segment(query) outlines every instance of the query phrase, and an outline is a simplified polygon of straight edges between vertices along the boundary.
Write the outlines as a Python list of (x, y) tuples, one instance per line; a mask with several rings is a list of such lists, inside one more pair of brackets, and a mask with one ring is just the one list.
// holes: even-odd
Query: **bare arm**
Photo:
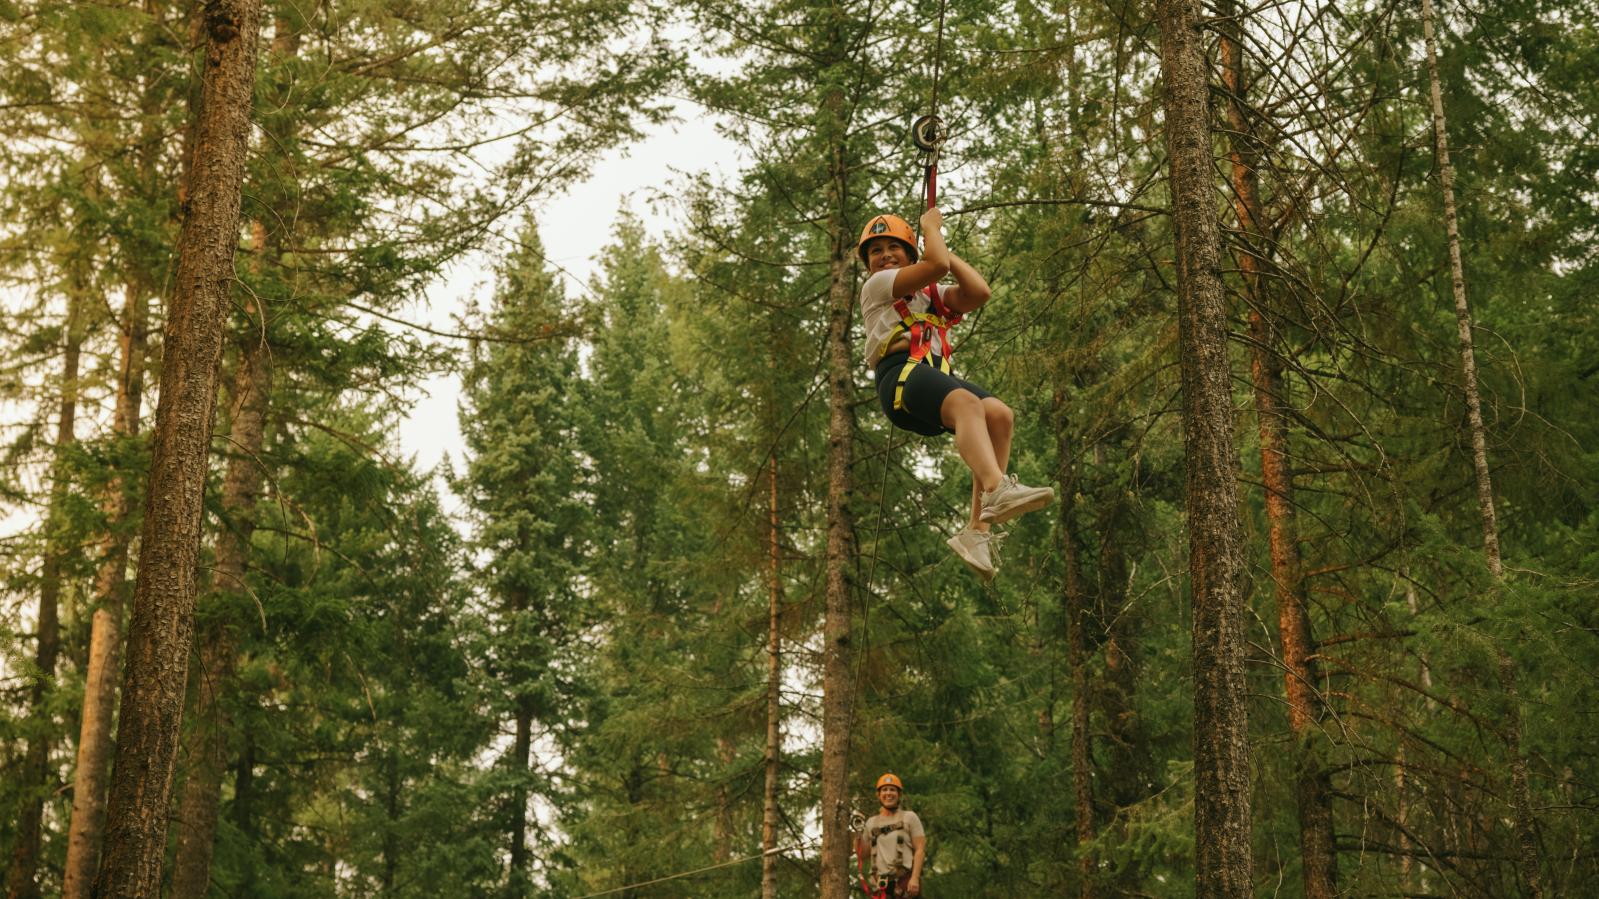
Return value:
[(986, 303), (991, 295), (991, 290), (983, 276), (963, 260), (951, 253), (949, 257), (951, 261), (950, 269), (956, 280), (956, 285), (944, 289), (942, 297), (946, 306), (956, 312), (964, 313), (973, 311)]
[(921, 217), (920, 222), (922, 229), (924, 252), (920, 260), (896, 271), (893, 288), (893, 296), (900, 297), (911, 294), (935, 283), (951, 270), (951, 256), (942, 237), (942, 215), (936, 207), (928, 209)]
[(925, 859), (926, 836), (912, 837), (912, 842), (914, 853), (912, 868), (908, 886), (911, 897), (920, 895), (920, 881)]

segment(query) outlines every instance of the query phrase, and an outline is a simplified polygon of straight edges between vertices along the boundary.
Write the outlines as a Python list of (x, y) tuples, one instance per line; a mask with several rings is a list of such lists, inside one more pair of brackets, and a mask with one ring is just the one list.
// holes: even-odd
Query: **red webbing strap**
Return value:
[[(959, 323), (962, 317), (961, 313), (952, 313), (943, 303), (941, 293), (935, 285), (929, 285), (925, 290), (931, 300), (933, 311), (946, 321), (948, 327)], [(924, 173), (927, 201), (927, 206), (930, 210), (936, 205), (937, 187), (937, 159), (936, 153), (924, 167)], [(946, 327), (939, 330), (942, 353), (946, 358), (951, 353)]]
[[(951, 315), (943, 302), (936, 284), (930, 284), (925, 290), (931, 301), (931, 307), (934, 312), (946, 321), (947, 325), (938, 329), (941, 357), (947, 360), (951, 353), (950, 345), (947, 335), (947, 326), (957, 324), (960, 315)], [(937, 160), (936, 153), (929, 160), (924, 169), (927, 204), (929, 210), (936, 205), (937, 177)]]
[(909, 297), (901, 297), (894, 300), (894, 307), (902, 322), (908, 322), (910, 363), (919, 362), (926, 355), (927, 341), (925, 335), (925, 322), (913, 318), (908, 302)]
[[(925, 167), (924, 175), (928, 210), (936, 206), (936, 187), (937, 165), (935, 154)], [(935, 311), (942, 315), (944, 311), (942, 304), (938, 296), (938, 292), (933, 285), (929, 285), (926, 289), (928, 296), (932, 299)]]
[(859, 882), (863, 891), (869, 899), (877, 899), (878, 894), (874, 893), (870, 886), (866, 870), (865, 857), (856, 852), (857, 856), (859, 877)]

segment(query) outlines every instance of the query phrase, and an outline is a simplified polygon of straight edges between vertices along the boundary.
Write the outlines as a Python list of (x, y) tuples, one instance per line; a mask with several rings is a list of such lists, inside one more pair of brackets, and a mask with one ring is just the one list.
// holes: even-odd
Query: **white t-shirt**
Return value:
[(867, 819), (865, 836), (872, 859), (873, 873), (893, 876), (912, 870), (914, 861), (914, 839), (925, 835), (922, 823), (915, 812), (899, 808), (893, 815), (876, 814)]
[[(893, 283), (898, 269), (886, 269), (870, 275), (861, 287), (860, 300), (862, 319), (865, 335), (864, 355), (868, 369), (876, 368), (882, 344), (901, 320), (894, 308)], [(933, 304), (925, 292), (918, 291), (908, 303), (912, 313), (928, 312)]]

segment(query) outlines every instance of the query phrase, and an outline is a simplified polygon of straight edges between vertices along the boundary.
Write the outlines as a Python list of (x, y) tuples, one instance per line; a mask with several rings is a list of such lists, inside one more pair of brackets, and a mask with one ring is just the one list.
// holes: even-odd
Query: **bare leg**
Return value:
[[(943, 423), (954, 431), (957, 452), (973, 473), (973, 485), (974, 498), (980, 496), (981, 491), (991, 489), (998, 485), (1003, 477), (1003, 469), (995, 454), (995, 448), (988, 429), (988, 422), (983, 403), (972, 393), (964, 389), (957, 389), (946, 396), (941, 406), (940, 413)], [(986, 531), (987, 527), (978, 521), (974, 513), (972, 527)], [(1008, 454), (1008, 433), (1005, 446)]]
[[(989, 397), (980, 401), (994, 454), (1001, 476), (1006, 471), (1011, 444), (1014, 417), (1010, 408), (997, 398)], [(982, 489), (974, 475), (972, 491), (971, 514), (968, 528), (987, 532), (991, 525), (980, 520)]]
[(981, 400), (986, 423), (999, 469), (1002, 474), (1007, 470), (1014, 425), (1014, 416), (1012, 410), (998, 398), (988, 397)]

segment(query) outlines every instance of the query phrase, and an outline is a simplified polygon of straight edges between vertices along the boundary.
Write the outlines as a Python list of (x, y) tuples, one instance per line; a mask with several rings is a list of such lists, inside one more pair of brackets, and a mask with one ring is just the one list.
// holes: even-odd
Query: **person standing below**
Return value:
[[(1007, 472), (1014, 422), (1013, 410), (981, 386), (954, 376), (950, 363), (949, 327), (988, 301), (991, 289), (982, 275), (948, 249), (942, 236), (942, 214), (933, 206), (920, 217), (925, 253), (918, 257), (916, 237), (909, 224), (897, 216), (882, 213), (866, 223), (857, 251), (869, 274), (860, 291), (867, 365), (874, 369), (879, 400), (886, 417), (895, 427), (930, 437), (953, 432), (955, 448), (973, 475), (971, 514), (965, 528), (947, 541), (952, 550), (985, 582), (995, 576), (996, 564), (991, 545), (991, 527), (1047, 505), (1054, 497), (1051, 487), (1027, 487)], [(939, 287), (938, 281), (951, 273), (956, 284)]]
[(885, 773), (876, 781), (876, 791), (881, 809), (865, 821), (863, 832), (857, 834), (856, 847), (858, 859), (871, 858), (871, 870), (868, 886), (872, 899), (895, 899), (921, 896), (921, 878), (925, 857), (926, 840), (923, 825), (917, 813), (901, 808), (903, 789), (902, 781), (892, 773)]

